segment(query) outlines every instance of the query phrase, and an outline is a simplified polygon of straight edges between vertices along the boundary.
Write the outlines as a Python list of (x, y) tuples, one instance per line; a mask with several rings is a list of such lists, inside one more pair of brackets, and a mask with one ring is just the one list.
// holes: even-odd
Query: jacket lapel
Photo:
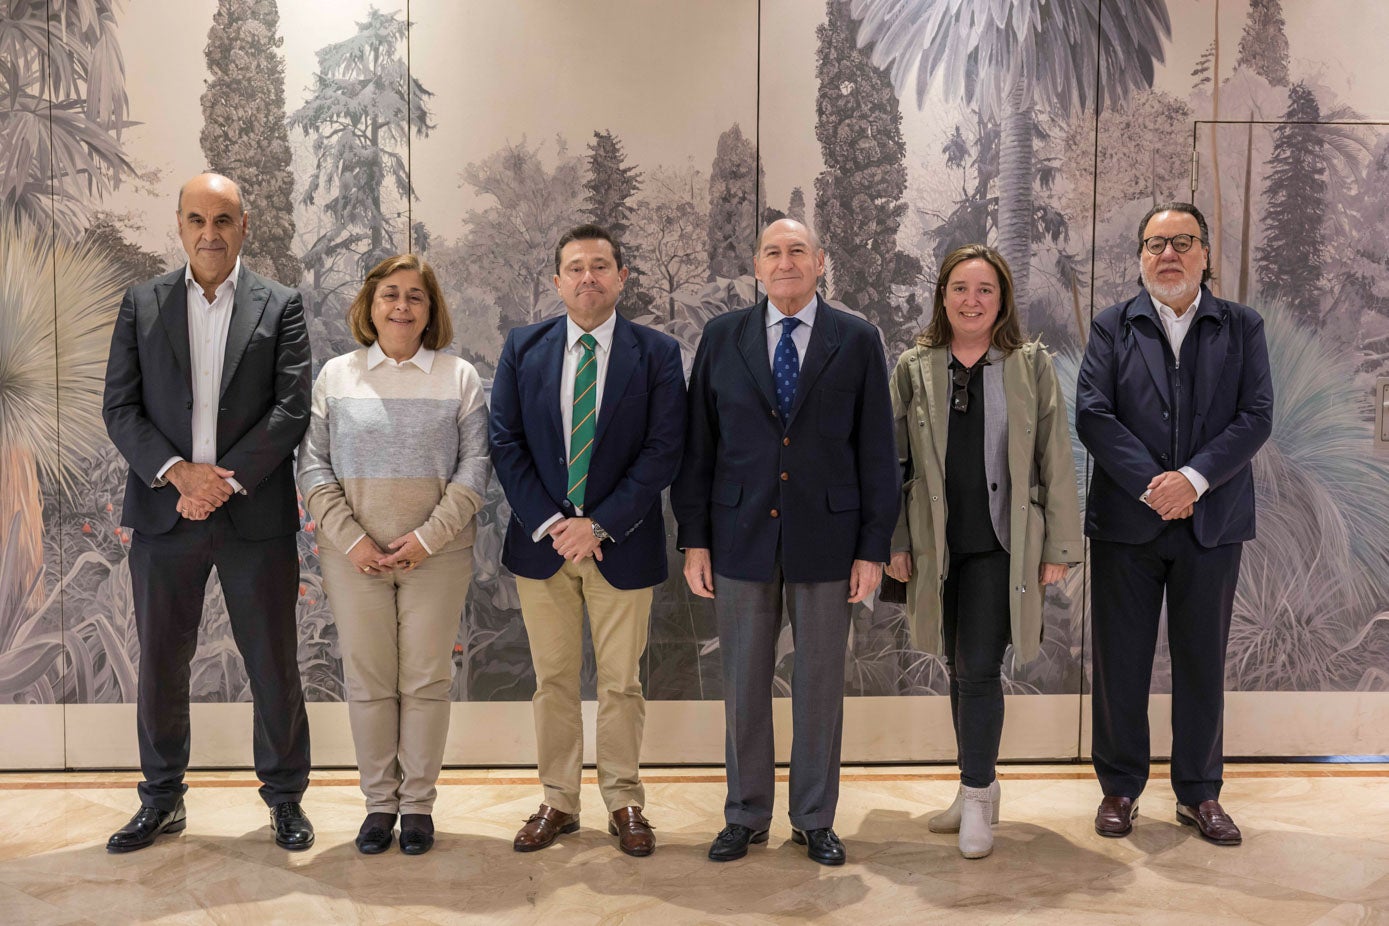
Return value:
[(1157, 390), (1160, 395), (1170, 403), (1171, 398), (1165, 353), (1163, 347), (1165, 339), (1155, 306), (1145, 289), (1132, 304), (1124, 338), (1132, 335)]
[(1194, 423), (1203, 419), (1211, 403), (1224, 366), (1228, 349), (1229, 334), (1225, 321), (1226, 312), (1208, 291), (1203, 290), (1202, 300), (1197, 315), (1191, 322), (1193, 329), (1187, 336), (1199, 338), (1195, 387)]
[(625, 396), (627, 387), (639, 360), (639, 351), (636, 337), (631, 323), (619, 315), (616, 321), (606, 375), (602, 405), (599, 411), (594, 440), (595, 452), (615, 414), (617, 406)]
[(548, 410), (553, 429), (563, 452), (568, 453), (568, 435), (564, 433), (562, 418), (560, 381), (562, 374), (567, 316), (561, 315), (551, 326), (549, 331), (538, 344), (534, 355), (539, 377), (539, 387), (536, 393)]
[(260, 279), (243, 268), (236, 290), (226, 344), (219, 396), (224, 396), (267, 305), (269, 292)]
[(749, 373), (762, 394), (769, 408), (775, 413), (778, 407), (775, 397), (775, 390), (770, 363), (768, 358), (765, 325), (767, 301), (764, 297), (752, 311), (746, 314), (742, 330), (739, 335), (739, 351), (747, 367)]
[(946, 438), (948, 434), (948, 422), (946, 418), (950, 402), (949, 349), (944, 346), (918, 352), (922, 370), (922, 379), (926, 389), (927, 410), (931, 425), (930, 430), (938, 470), (944, 474), (945, 466)]
[(819, 300), (817, 295), (818, 304), (805, 356), (801, 363), (795, 396), (787, 427), (794, 421), (807, 396), (840, 344), (840, 335), (837, 321), (833, 313), (823, 300)]
[(159, 316), (169, 341), (172, 352), (183, 374), (185, 385), (191, 394), (191, 365), (187, 313), (187, 289), (181, 273), (172, 274), (155, 286), (160, 309)]

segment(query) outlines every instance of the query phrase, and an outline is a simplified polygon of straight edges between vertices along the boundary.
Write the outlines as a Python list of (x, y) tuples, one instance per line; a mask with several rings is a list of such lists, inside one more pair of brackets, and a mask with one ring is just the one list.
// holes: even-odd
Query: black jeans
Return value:
[(1010, 554), (1000, 550), (994, 552), (951, 555), (943, 593), (943, 642), (950, 683), (950, 695), (962, 784), (977, 788), (988, 787), (994, 780), (1004, 714), (1004, 702), (1001, 680), (1001, 662), (1010, 639), (1009, 582)]

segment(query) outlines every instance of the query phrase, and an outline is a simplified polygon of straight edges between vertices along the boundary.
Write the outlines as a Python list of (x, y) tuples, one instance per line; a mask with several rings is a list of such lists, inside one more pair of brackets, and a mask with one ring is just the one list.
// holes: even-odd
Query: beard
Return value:
[(1140, 278), (1144, 286), (1153, 298), (1174, 309), (1186, 310), (1189, 306), (1200, 286), (1199, 275), (1183, 275), (1181, 279), (1169, 282), (1165, 282), (1150, 277), (1146, 269), (1140, 266)]

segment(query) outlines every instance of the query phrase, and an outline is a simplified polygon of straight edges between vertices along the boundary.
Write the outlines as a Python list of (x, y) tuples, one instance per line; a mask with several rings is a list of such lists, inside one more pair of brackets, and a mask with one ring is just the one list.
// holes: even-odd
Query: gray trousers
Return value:
[(802, 831), (832, 826), (838, 800), (846, 646), (851, 620), (847, 580), (819, 583), (784, 583), (779, 562), (770, 582), (760, 583), (715, 576), (715, 607), (723, 665), (728, 793), (725, 809), (725, 822), (763, 830), (772, 820), (775, 775), (772, 700), (776, 644), (781, 628), (783, 605), (789, 614), (795, 646), (792, 680), (793, 739), (790, 766), (790, 822)]

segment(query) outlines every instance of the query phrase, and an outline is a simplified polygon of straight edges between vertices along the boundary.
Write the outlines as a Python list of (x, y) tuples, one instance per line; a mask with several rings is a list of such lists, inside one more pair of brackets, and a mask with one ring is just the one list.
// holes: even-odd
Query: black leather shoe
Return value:
[(708, 854), (710, 860), (721, 862), (732, 861), (746, 856), (749, 845), (766, 843), (768, 839), (768, 830), (755, 831), (741, 824), (728, 824), (717, 836), (711, 845)]
[(401, 814), (400, 851), (408, 855), (422, 855), (429, 851), (434, 843), (434, 829), (431, 814)]
[(826, 827), (804, 831), (792, 828), (792, 841), (799, 845), (806, 845), (809, 859), (824, 865), (835, 866), (845, 864), (846, 856), (843, 844), (831, 828)]
[(287, 802), (272, 806), (269, 811), (276, 844), (282, 848), (292, 851), (299, 851), (307, 849), (312, 846), (315, 838), (312, 824), (304, 813), (299, 802)]
[(186, 812), (182, 798), (171, 811), (161, 811), (151, 806), (142, 806), (129, 822), (108, 839), (107, 851), (113, 853), (129, 852), (147, 847), (161, 834), (182, 832), (186, 827)]
[(393, 840), (394, 827), (396, 814), (384, 812), (372, 812), (367, 815), (355, 840), (356, 849), (361, 853), (369, 855), (382, 853), (389, 848)]

